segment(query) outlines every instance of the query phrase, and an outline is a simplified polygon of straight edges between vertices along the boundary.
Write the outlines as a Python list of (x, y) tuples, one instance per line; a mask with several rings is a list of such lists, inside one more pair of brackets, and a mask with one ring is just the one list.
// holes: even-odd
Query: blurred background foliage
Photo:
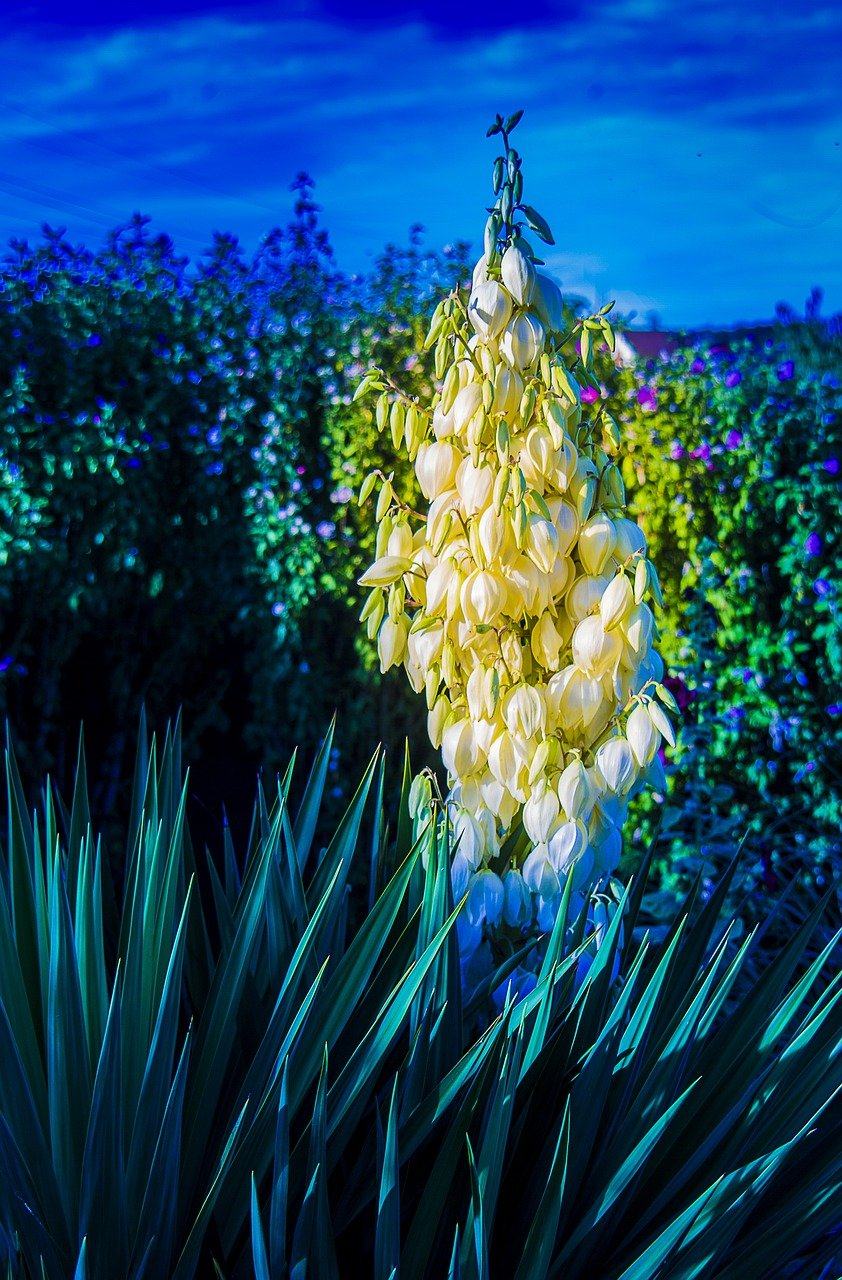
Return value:
[[(358, 777), (377, 740), (395, 756), (408, 736), (415, 764), (432, 763), (422, 704), (398, 673), (380, 677), (370, 646), (359, 636), (356, 579), (372, 548), (369, 521), (353, 500), (364, 474), (377, 465), (410, 497), (415, 479), (401, 469), (366, 405), (350, 402), (360, 372), (373, 362), (416, 395), (430, 388), (432, 358), (421, 349), (427, 321), (439, 295), (467, 280), (471, 261), (466, 243), (433, 253), (414, 227), (406, 246), (388, 246), (365, 277), (344, 278), (336, 268), (307, 177), (299, 177), (291, 220), (248, 258), (232, 237), (219, 236), (204, 258), (192, 266), (138, 217), (91, 253), (48, 229), (37, 246), (14, 242), (0, 270), (0, 705), (17, 738), (23, 771), (34, 784), (46, 770), (67, 781), (81, 719), (100, 770), (90, 783), (99, 817), (122, 817), (129, 799), (119, 788), (140, 707), (156, 723), (182, 706), (195, 796), (213, 823), (224, 798), (236, 823), (250, 808), (255, 769), (276, 767), (296, 744), (310, 750), (334, 709), (340, 724), (329, 768), (327, 813), (345, 808), (341, 778)], [(773, 890), (799, 873), (803, 887), (819, 889), (840, 866), (840, 621), (840, 326), (821, 318), (815, 296), (803, 318), (780, 307), (775, 323), (742, 339), (698, 335), (654, 360), (616, 367), (605, 349), (598, 357), (602, 394), (613, 398), (629, 448), (625, 477), (635, 512), (647, 530), (666, 595), (661, 641), (685, 723), (670, 771), (670, 794), (641, 806), (628, 832), (627, 863), (656, 839), (661, 888), (668, 899), (695, 873), (710, 881), (743, 837), (749, 846), (737, 892)]]

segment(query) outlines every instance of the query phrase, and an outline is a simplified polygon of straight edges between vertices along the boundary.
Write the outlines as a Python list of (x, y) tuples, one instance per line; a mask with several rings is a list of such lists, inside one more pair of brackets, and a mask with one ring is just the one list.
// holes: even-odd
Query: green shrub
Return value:
[[(659, 946), (635, 928), (644, 880), (639, 877), (607, 929), (559, 917), (533, 988), (507, 1001), (501, 969), (470, 997), (460, 990), (446, 835), (427, 828), (411, 848), (408, 767), (392, 839), (382, 807), (383, 766), (375, 758), (329, 844), (317, 853), (312, 843), (332, 745), (327, 735), (294, 818), (287, 802), (291, 771), (258, 798), (246, 856), (240, 860), (226, 831), (216, 860), (196, 855), (189, 836), (178, 734), (151, 746), (141, 729), (123, 885), (111, 885), (104, 855), (91, 829), (83, 763), (68, 812), (47, 785), (40, 815), (31, 821), (11, 754), (7, 760), (8, 834), (0, 863), (0, 1252), (13, 1275), (54, 1278), (233, 1276), (393, 1277), (608, 1277), (626, 1280), (746, 1280), (835, 1274), (842, 1118), (832, 1104), (842, 1083), (842, 978), (822, 979), (837, 940), (826, 935), (820, 904), (758, 978), (744, 982), (756, 938), (736, 944), (719, 918), (727, 882), (702, 906), (692, 894)], [(819, 930), (824, 951), (805, 968), (804, 948)], [(363, 864), (370, 869), (368, 885), (348, 894)]]
[(233, 728), (263, 758), (281, 758), (292, 746), (278, 740), (283, 686), (302, 611), (315, 594), (319, 561), (315, 488), (303, 486), (298, 467), (316, 479), (325, 377), (338, 327), (328, 299), (333, 268), (306, 181), (300, 180), (294, 219), (286, 230), (271, 233), (254, 257), (246, 260), (232, 237), (222, 236), (193, 268), (138, 217), (96, 253), (75, 248), (54, 231), (36, 248), (17, 243), (0, 271), (0, 542), (0, 706), (22, 734), (25, 774), (36, 779), (46, 767), (62, 769), (61, 752), (85, 715), (104, 767), (99, 800), (122, 769), (126, 725), (136, 718), (142, 699), (153, 715), (171, 714), (181, 699), (189, 716), (194, 743)]
[[(666, 611), (660, 626), (669, 669), (685, 671), (684, 683), (673, 690), (686, 704), (685, 754), (677, 757), (676, 811), (685, 810), (692, 790), (700, 781), (699, 801), (747, 834), (751, 879), (761, 892), (776, 888), (802, 869), (819, 890), (842, 869), (842, 797), (838, 761), (842, 744), (842, 629), (839, 616), (842, 567), (839, 514), (842, 407), (839, 390), (840, 335), (838, 325), (813, 319), (786, 324), (752, 342), (690, 347), (635, 370), (629, 379), (627, 422), (636, 450), (625, 477), (665, 585)], [(692, 752), (692, 739), (700, 731), (705, 739), (704, 759)]]

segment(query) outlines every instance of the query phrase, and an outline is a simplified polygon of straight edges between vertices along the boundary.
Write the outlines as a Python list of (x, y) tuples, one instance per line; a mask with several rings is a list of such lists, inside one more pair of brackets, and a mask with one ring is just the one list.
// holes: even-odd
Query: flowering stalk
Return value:
[(630, 795), (645, 782), (664, 782), (657, 748), (674, 735), (664, 709), (676, 706), (661, 682), (664, 666), (653, 648), (655, 625), (650, 600), (660, 604), (660, 587), (640, 528), (625, 515), (625, 491), (616, 459), (622, 444), (617, 424), (599, 400), (583, 410), (580, 383), (590, 385), (594, 340), (615, 344), (607, 307), (576, 325), (578, 352), (565, 330), (562, 297), (526, 238), (527, 227), (546, 243), (554, 243), (546, 221), (523, 200), (522, 160), (509, 141), (519, 113), (488, 131), (502, 137), (505, 152), (494, 161), (494, 196), (468, 302), (455, 290), (435, 308), (426, 345), (434, 348), (438, 392), (428, 406), (405, 396), (376, 369), (365, 375), (356, 395), (376, 394), (375, 420), (411, 458), (429, 510), (421, 516), (399, 501), (388, 476), (373, 471), (362, 484), (361, 503), (378, 491), (376, 560), (359, 581), (370, 590), (361, 617), (378, 646), (382, 671), (403, 663), (413, 688), (427, 698), (429, 734), (447, 769), (454, 854), (452, 873), (455, 896), (468, 892), (462, 943), (477, 944), (486, 926), (551, 929), (568, 876), (576, 893), (587, 893), (612, 874), (620, 858), (621, 831)]

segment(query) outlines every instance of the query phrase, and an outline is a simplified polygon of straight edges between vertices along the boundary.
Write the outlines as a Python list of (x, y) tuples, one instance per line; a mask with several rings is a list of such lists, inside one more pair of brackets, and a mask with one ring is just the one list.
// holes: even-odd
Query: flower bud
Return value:
[(450, 416), (453, 426), (454, 433), (458, 436), (464, 436), (470, 423), (482, 409), (482, 390), (480, 382), (471, 382), (461, 388), (456, 397)]
[(520, 375), (506, 364), (500, 363), (495, 370), (494, 381), (494, 392), (492, 404), (492, 413), (513, 417), (517, 412), (523, 392), (523, 381)]
[(510, 868), (503, 877), (504, 896), (503, 917), (506, 924), (513, 928), (528, 926), (532, 913), (532, 907), (529, 889), (521, 873), (514, 868)]
[(487, 280), (476, 285), (469, 300), (468, 313), (470, 321), (476, 333), (484, 340), (494, 338), (504, 330), (509, 320), (512, 308), (510, 295), (495, 280)]
[(632, 558), (636, 554), (646, 554), (646, 539), (644, 533), (636, 523), (626, 517), (616, 517), (614, 521), (616, 536), (616, 545), (614, 553), (620, 562), (624, 563)]
[(462, 586), (460, 597), (463, 614), (468, 621), (474, 624), (492, 625), (497, 619), (506, 601), (506, 592), (504, 584), (489, 570), (477, 570), (466, 578)]
[(408, 651), (412, 661), (419, 667), (425, 679), (430, 669), (438, 662), (442, 652), (444, 640), (444, 628), (440, 623), (419, 629), (410, 629), (408, 637)]
[(527, 256), (517, 247), (510, 245), (503, 254), (500, 267), (502, 281), (516, 302), (522, 306), (528, 306), (531, 302), (535, 284), (535, 268)]
[(441, 742), (442, 757), (449, 775), (456, 777), (463, 777), (471, 773), (478, 762), (479, 754), (470, 719), (457, 719), (444, 729)]
[(558, 781), (557, 788), (561, 807), (568, 819), (587, 818), (593, 805), (594, 793), (587, 771), (580, 759), (574, 759), (563, 770)]
[(622, 642), (616, 634), (605, 631), (600, 617), (596, 615), (589, 615), (578, 624), (573, 634), (571, 647), (573, 660), (580, 670), (590, 675), (600, 676), (608, 672), (618, 663), (622, 649)]
[(634, 605), (634, 596), (630, 580), (626, 574), (621, 572), (614, 577), (602, 595), (600, 603), (600, 615), (603, 627), (608, 631), (618, 624), (631, 610)]
[(443, 733), (451, 713), (451, 705), (448, 699), (443, 693), (435, 703), (428, 715), (427, 721), (428, 733), (432, 744), (435, 749), (439, 749), (442, 743)]
[(392, 667), (401, 663), (405, 656), (407, 647), (408, 625), (404, 615), (395, 620), (387, 616), (384, 620), (378, 635), (378, 653), (380, 660), (380, 669), (383, 674)]
[(489, 506), (483, 512), (480, 518), (478, 528), (479, 543), (488, 564), (499, 555), (505, 539), (506, 527), (506, 522), (501, 514), (496, 511), (493, 506)]
[(413, 536), (407, 520), (402, 520), (396, 523), (389, 537), (387, 545), (387, 553), (398, 558), (410, 559), (413, 549)]
[(524, 806), (522, 817), (524, 827), (531, 840), (536, 844), (547, 841), (550, 833), (559, 815), (560, 807), (556, 792), (545, 786), (534, 790)]
[(562, 638), (555, 626), (550, 614), (546, 611), (532, 628), (530, 643), (532, 652), (537, 662), (542, 666), (550, 670), (557, 670), (559, 662), (559, 654), (562, 644)]
[(521, 684), (510, 691), (504, 701), (503, 716), (510, 733), (522, 739), (529, 739), (543, 729), (545, 723), (546, 709), (542, 695), (536, 687), (525, 684)]
[(629, 742), (621, 735), (608, 740), (597, 751), (595, 763), (598, 771), (609, 790), (623, 795), (632, 784), (636, 775), (635, 762)]
[(637, 604), (630, 612), (622, 626), (628, 646), (636, 655), (642, 655), (650, 646), (654, 629), (654, 618), (651, 611), (646, 604)]
[(643, 704), (638, 704), (629, 715), (626, 724), (626, 736), (637, 764), (643, 769), (648, 766), (655, 754), (660, 743), (660, 735), (648, 713), (647, 709)]
[(462, 460), (462, 456), (454, 446), (446, 442), (436, 442), (421, 445), (415, 463), (416, 474), (423, 494), (429, 502), (453, 486), (457, 468)]
[(537, 317), (528, 311), (515, 316), (508, 322), (500, 342), (501, 355), (517, 370), (529, 369), (536, 361), (542, 349), (544, 338), (543, 328)]
[(587, 849), (587, 833), (584, 824), (577, 820), (568, 820), (561, 824), (547, 842), (549, 856), (555, 870), (560, 874), (564, 874)]
[(532, 893), (543, 899), (550, 899), (560, 892), (561, 887), (558, 875), (550, 860), (546, 844), (538, 844), (527, 857), (522, 866), (522, 873), (524, 881)]
[(380, 557), (361, 577), (358, 581), (359, 585), (369, 587), (377, 586), (382, 587), (388, 586), (399, 579), (407, 570), (410, 566), (409, 560), (405, 557), (387, 554)]
[(558, 286), (550, 277), (543, 273), (537, 271), (532, 303), (534, 308), (548, 331), (553, 332), (562, 332), (564, 328), (563, 302), (561, 292)]
[(592, 575), (600, 574), (611, 556), (616, 544), (616, 536), (613, 522), (606, 514), (600, 513), (590, 518), (582, 527), (579, 536), (578, 550), (580, 560), (586, 572)]
[(476, 515), (489, 504), (493, 493), (494, 474), (490, 466), (484, 464), (477, 467), (470, 459), (464, 459), (457, 472), (456, 484), (466, 515)]
[(480, 924), (484, 921), (490, 926), (495, 925), (502, 915), (504, 903), (504, 890), (502, 880), (489, 869), (485, 868), (477, 872), (470, 883), (465, 911), (470, 922), (475, 925)]
[(543, 517), (533, 513), (528, 516), (527, 531), (523, 549), (541, 571), (546, 574), (550, 574), (559, 550), (559, 540), (555, 526)]

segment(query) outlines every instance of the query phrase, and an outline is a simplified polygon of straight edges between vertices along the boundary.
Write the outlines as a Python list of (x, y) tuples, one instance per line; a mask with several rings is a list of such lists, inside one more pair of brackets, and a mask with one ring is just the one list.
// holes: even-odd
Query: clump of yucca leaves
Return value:
[[(429, 831), (411, 848), (408, 769), (393, 835), (383, 812), (383, 761), (374, 759), (330, 842), (319, 850), (315, 840), (332, 736), (328, 733), (297, 807), (289, 804), (293, 768), (268, 792), (260, 786), (248, 846), (240, 857), (226, 832), (216, 858), (195, 851), (189, 837), (177, 730), (159, 747), (141, 730), (122, 884), (112, 884), (108, 860), (91, 828), (82, 758), (69, 812), (47, 785), (37, 817), (29, 814), (11, 751), (7, 757), (8, 832), (0, 864), (0, 1255), (10, 1275), (53, 1278), (337, 1277), (608, 1280), (751, 1280), (838, 1275), (842, 1120), (842, 978), (826, 976), (834, 940), (808, 965), (802, 959), (822, 916), (818, 907), (755, 982), (742, 982), (758, 936), (735, 943), (718, 926), (727, 880), (704, 905), (692, 893), (657, 948), (634, 929), (644, 882), (639, 876), (597, 949), (562, 907), (532, 994), (496, 1012), (489, 998), (504, 972), (462, 1005), (445, 836)], [(351, 887), (365, 868), (370, 882), (362, 904)]]

